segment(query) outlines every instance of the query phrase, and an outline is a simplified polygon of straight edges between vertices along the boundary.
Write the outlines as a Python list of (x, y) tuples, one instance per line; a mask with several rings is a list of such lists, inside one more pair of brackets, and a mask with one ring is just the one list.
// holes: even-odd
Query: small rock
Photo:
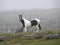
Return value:
[(4, 41), (8, 39), (8, 37), (6, 36), (0, 36), (0, 41)]
[(60, 34), (48, 34), (46, 37), (47, 41), (49, 39), (55, 39), (60, 38)]

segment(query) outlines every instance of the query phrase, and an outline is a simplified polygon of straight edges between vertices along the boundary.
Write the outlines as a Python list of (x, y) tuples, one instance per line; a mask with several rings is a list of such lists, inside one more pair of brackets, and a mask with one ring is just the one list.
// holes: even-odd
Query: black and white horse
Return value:
[(40, 29), (41, 30), (40, 20), (36, 18), (31, 20), (31, 21), (28, 20), (22, 17), (22, 15), (19, 15), (19, 19), (23, 26), (24, 33), (25, 31), (26, 33), (27, 27), (29, 27), (36, 26), (37, 30), (37, 33)]

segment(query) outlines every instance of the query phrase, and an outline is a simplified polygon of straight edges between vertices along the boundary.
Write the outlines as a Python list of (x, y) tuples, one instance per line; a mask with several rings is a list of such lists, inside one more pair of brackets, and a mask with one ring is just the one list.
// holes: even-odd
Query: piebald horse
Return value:
[(36, 18), (35, 18), (30, 21), (26, 19), (23, 17), (21, 16), (23, 15), (19, 15), (19, 19), (23, 26), (24, 33), (26, 33), (27, 29), (27, 27), (31, 27), (34, 26), (38, 29), (36, 31), (37, 33), (40, 29), (41, 30), (40, 20)]

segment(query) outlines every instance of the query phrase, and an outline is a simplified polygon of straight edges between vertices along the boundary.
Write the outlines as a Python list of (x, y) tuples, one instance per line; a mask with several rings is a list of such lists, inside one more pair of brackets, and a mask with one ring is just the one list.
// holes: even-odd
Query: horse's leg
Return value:
[(26, 27), (24, 27), (24, 33), (26, 33)]
[(39, 28), (37, 24), (36, 27), (37, 29), (36, 32), (39, 32)]
[(37, 31), (35, 32), (40, 32), (38, 31), (42, 29), (41, 28), (40, 24), (38, 25), (36, 25)]

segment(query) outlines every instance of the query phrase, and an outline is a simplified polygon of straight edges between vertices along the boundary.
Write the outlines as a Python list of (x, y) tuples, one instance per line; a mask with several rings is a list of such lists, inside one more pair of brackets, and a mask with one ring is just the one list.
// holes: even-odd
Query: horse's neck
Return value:
[(31, 26), (31, 22), (28, 20), (24, 18), (23, 17), (25, 24), (26, 28), (27, 27)]
[(22, 18), (23, 20), (27, 20), (23, 17)]
[(28, 20), (23, 17), (22, 17), (24, 21), (28, 21), (29, 23), (29, 20)]

